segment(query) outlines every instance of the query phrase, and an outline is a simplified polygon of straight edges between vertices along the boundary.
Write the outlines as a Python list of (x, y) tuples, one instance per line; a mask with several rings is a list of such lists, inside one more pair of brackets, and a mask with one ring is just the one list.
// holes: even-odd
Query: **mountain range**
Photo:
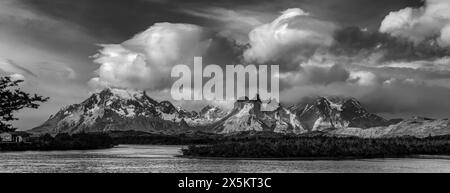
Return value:
[(366, 137), (387, 137), (411, 135), (411, 136), (424, 137), (431, 135), (441, 135), (450, 134), (450, 122), (447, 118), (438, 120), (418, 117), (406, 120), (396, 119), (389, 120), (367, 111), (360, 102), (353, 98), (335, 97), (315, 97), (293, 106), (285, 107), (280, 104), (267, 104), (261, 101), (257, 95), (254, 99), (245, 98), (236, 101), (232, 109), (227, 111), (217, 106), (207, 105), (198, 112), (186, 110), (175, 106), (170, 101), (163, 101), (159, 102), (151, 98), (143, 91), (126, 90), (113, 88), (109, 88), (93, 94), (86, 100), (78, 104), (70, 105), (60, 110), (41, 125), (30, 130), (29, 132), (39, 134), (48, 133), (52, 134), (63, 133), (126, 131), (130, 130), (166, 134), (186, 133), (200, 131), (222, 134), (231, 134), (246, 131), (267, 131), (290, 134), (305, 134), (315, 132), (321, 132), (330, 135), (338, 135)]

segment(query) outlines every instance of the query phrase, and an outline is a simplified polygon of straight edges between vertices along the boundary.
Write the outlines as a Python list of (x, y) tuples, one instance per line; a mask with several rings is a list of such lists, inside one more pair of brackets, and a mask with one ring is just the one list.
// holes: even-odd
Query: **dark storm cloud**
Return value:
[(73, 55), (83, 56), (94, 51), (93, 47), (90, 43), (95, 40), (88, 35), (84, 34), (83, 29), (76, 25), (64, 22), (60, 20), (52, 18), (31, 10), (26, 10), (27, 6), (22, 5), (17, 2), (18, 1), (6, 0), (0, 3), (0, 23), (2, 27), (0, 31), (10, 34), (8, 39), (18, 39), (16, 41), (43, 48), (59, 52), (69, 53)]
[(429, 42), (424, 42), (419, 44), (415, 44), (405, 39), (393, 37), (387, 34), (381, 33), (377, 31), (364, 31), (358, 27), (348, 27), (337, 30), (334, 35), (335, 43), (331, 48), (330, 52), (336, 55), (356, 56), (360, 54), (367, 55), (377, 52), (383, 52), (383, 60), (379, 62), (394, 60), (409, 60), (407, 61), (430, 59), (450, 55), (450, 49), (442, 48)]
[(245, 47), (244, 45), (240, 45), (233, 40), (228, 38), (223, 37), (217, 34), (213, 34), (211, 38), (211, 42), (210, 43), (209, 48), (204, 55), (203, 60), (204, 65), (212, 64), (216, 64), (221, 66), (226, 65), (242, 64), (242, 54)]
[(368, 87), (361, 87), (356, 85), (340, 83), (335, 83), (321, 86), (315, 85), (305, 85), (292, 88), (291, 90), (280, 93), (280, 97), (285, 100), (286, 104), (297, 104), (303, 102), (311, 97), (322, 96), (330, 96), (353, 97), (359, 100), (370, 112), (375, 113), (391, 114), (402, 117), (409, 116), (425, 116), (433, 118), (448, 118), (450, 114), (448, 110), (450, 107), (450, 102), (448, 99), (450, 96), (450, 89), (440, 86), (431, 86), (421, 83), (410, 82), (402, 80), (398, 80), (388, 84), (375, 85)]
[(339, 64), (334, 65), (328, 68), (328, 66), (324, 67), (313, 65), (309, 65), (303, 66), (297, 71), (290, 72), (284, 73), (284, 77), (281, 78), (280, 83), (280, 90), (285, 90), (297, 85), (328, 85), (334, 83), (342, 83), (349, 79), (350, 72), (343, 66)]
[(314, 84), (329, 84), (335, 82), (345, 82), (349, 77), (349, 72), (342, 66), (344, 65), (335, 64), (337, 65), (334, 65), (330, 68), (312, 68), (308, 70), (303, 69), (308, 73), (305, 73), (306, 76), (309, 76), (309, 81)]
[(410, 6), (411, 7), (418, 7), (424, 4), (421, 0), (331, 0), (333, 1), (325, 0), (307, 0), (305, 4), (305, 9), (320, 16), (321, 18), (336, 22), (344, 26), (349, 26), (356, 25), (362, 27), (367, 27), (370, 29), (377, 29), (381, 20), (383, 19), (386, 14), (393, 10)]
[(82, 26), (85, 30), (106, 42), (113, 43), (118, 43), (141, 31), (146, 29), (153, 24), (159, 22), (186, 23), (203, 24), (200, 20), (186, 14), (178, 12), (178, 4), (164, 3), (164, 1), (155, 1), (133, 0), (126, 1), (122, 0), (79, 0), (75, 1), (69, 0), (59, 0), (55, 2), (54, 0), (20, 0), (34, 9), (38, 10), (47, 15), (72, 23)]
[(201, 25), (213, 24), (207, 19), (190, 15), (179, 10), (186, 9), (198, 9), (214, 7), (219, 7), (227, 9), (233, 9), (254, 10), (259, 12), (274, 13), (293, 7), (301, 7), (307, 11), (312, 13), (319, 18), (347, 25), (375, 25), (377, 27), (385, 15), (391, 11), (409, 6), (418, 7), (424, 4), (419, 0), (331, 0), (283, 0), (275, 2), (267, 0), (251, 0), (247, 1), (237, 0), (219, 0), (215, 1), (205, 0), (186, 1), (182, 0), (160, 0), (156, 1), (152, 0), (79, 0), (75, 1), (71, 0), (19, 0), (29, 6), (53, 17), (60, 18), (84, 27), (92, 33), (112, 38), (126, 38), (134, 34), (138, 31), (142, 31), (154, 23), (159, 22), (191, 23)]
[(359, 97), (361, 101), (371, 112), (380, 113), (385, 113), (400, 114), (405, 113), (420, 116), (424, 116), (444, 118), (448, 118), (450, 114), (448, 110), (450, 107), (450, 102), (448, 99), (450, 96), (450, 89), (444, 87), (434, 86), (430, 86), (422, 84), (417, 84), (403, 83), (399, 82), (387, 87), (384, 87), (378, 90), (369, 94)]
[[(83, 45), (75, 43), (69, 48), (74, 49), (79, 47), (78, 51), (84, 53), (91, 53), (97, 48), (91, 45), (95, 43), (119, 43), (129, 38), (136, 33), (144, 30), (155, 23), (159, 22), (182, 23), (190, 23), (219, 30), (217, 25), (221, 23), (213, 17), (206, 17), (190, 14), (185, 10), (206, 10), (219, 7), (228, 10), (243, 10), (267, 14), (272, 17), (277, 15), (280, 11), (293, 7), (299, 7), (311, 13), (319, 20), (334, 22), (344, 25), (357, 25), (361, 27), (375, 25), (377, 29), (383, 16), (392, 11), (408, 6), (418, 7), (424, 4), (419, 0), (382, 0), (378, 1), (366, 0), (302, 0), (298, 1), (284, 0), (276, 2), (266, 0), (258, 1), (252, 0), (248, 1), (226, 0), (211, 1), (207, 0), (186, 1), (176, 0), (80, 0), (76, 1), (68, 0), (60, 0), (56, 2), (52, 0), (20, 0), (24, 5), (51, 17), (78, 27), (84, 32), (95, 38), (95, 42), (87, 39)], [(26, 25), (31, 26), (29, 36), (37, 36), (36, 39), (44, 38), (44, 42), (49, 42), (51, 46), (68, 48), (66, 45), (72, 42), (62, 42), (58, 36), (52, 38), (45, 37), (45, 33), (35, 33), (42, 29), (37, 28), (38, 24)], [(405, 46), (400, 46), (395, 50), (397, 58), (402, 55), (399, 51), (404, 50)], [(78, 42), (80, 38), (66, 38), (66, 41), (73, 39)], [(314, 50), (304, 52), (310, 55)], [(216, 14), (220, 17), (220, 13), (214, 12), (210, 14)], [(388, 39), (386, 44), (392, 43)], [(243, 31), (244, 35), (249, 32)]]
[[(271, 12), (273, 13), (290, 8), (299, 7), (322, 19), (338, 23), (345, 26), (355, 25), (372, 29), (378, 29), (380, 23), (383, 19), (385, 15), (392, 11), (407, 7), (419, 7), (424, 5), (423, 0), (277, 0), (276, 2), (271, 0), (251, 0), (247, 1), (237, 0), (220, 0), (216, 1), (204, 0), (197, 0), (194, 4), (202, 6), (203, 5), (221, 7), (232, 9), (238, 8), (243, 9), (256, 10), (262, 12)], [(183, 0), (179, 0), (176, 2), (180, 2)]]

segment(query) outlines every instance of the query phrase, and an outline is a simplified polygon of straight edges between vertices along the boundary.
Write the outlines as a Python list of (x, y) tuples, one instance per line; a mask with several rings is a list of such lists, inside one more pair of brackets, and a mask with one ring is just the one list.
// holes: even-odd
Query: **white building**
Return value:
[(5, 133), (0, 133), (0, 142), (13, 142), (13, 137), (11, 133), (3, 132)]
[(24, 142), (24, 138), (21, 133), (15, 132), (11, 133), (5, 132), (1, 133), (0, 134), (0, 143), (19, 143)]

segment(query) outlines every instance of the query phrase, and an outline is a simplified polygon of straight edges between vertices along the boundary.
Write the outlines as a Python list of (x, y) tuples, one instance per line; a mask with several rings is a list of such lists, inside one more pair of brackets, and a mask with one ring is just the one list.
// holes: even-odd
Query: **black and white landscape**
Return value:
[[(0, 0), (0, 7), (0, 172), (450, 172), (450, 0), (260, 0), (256, 1), (218, 0), (127, 0)], [(182, 71), (194, 84), (199, 77), (202, 86), (213, 76), (195, 73), (195, 58), (201, 58), (203, 67), (216, 65), (225, 72), (227, 65), (262, 66), (278, 65), (279, 72), (269, 75), (279, 81), (279, 101), (255, 93), (218, 100), (208, 100), (206, 96), (196, 100), (175, 100), (172, 87), (179, 77), (174, 77), (173, 69), (182, 63), (188, 70)], [(250, 89), (250, 83), (241, 82), (233, 75), (232, 87)], [(204, 94), (204, 87), (183, 87), (195, 96)], [(226, 86), (230, 82), (224, 72), (221, 82)], [(85, 166), (80, 163), (80, 159), (87, 159)], [(309, 160), (324, 160), (312, 164)]]

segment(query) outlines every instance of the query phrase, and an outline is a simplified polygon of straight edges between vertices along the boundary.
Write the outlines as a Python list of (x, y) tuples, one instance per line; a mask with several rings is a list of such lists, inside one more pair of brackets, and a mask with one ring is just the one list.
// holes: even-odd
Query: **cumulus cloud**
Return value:
[[(306, 59), (313, 54), (316, 48), (330, 46), (333, 42), (332, 34), (335, 28), (334, 24), (316, 19), (306, 12), (299, 8), (291, 8), (282, 12), (280, 16), (270, 23), (264, 24), (253, 29), (249, 34), (249, 43), (250, 47), (244, 53), (244, 59), (248, 62), (252, 62), (263, 63), (271, 61), (280, 61), (291, 64), (299, 62)], [(279, 67), (283, 70), (283, 65)]]
[(92, 84), (99, 83), (117, 87), (147, 89), (155, 89), (164, 88), (170, 80), (170, 72), (172, 67), (178, 64), (191, 64), (194, 56), (201, 55), (205, 52), (209, 45), (210, 41), (207, 37), (207, 31), (198, 25), (187, 24), (157, 23), (146, 30), (136, 35), (130, 39), (120, 44), (104, 44), (100, 46), (104, 47), (94, 56), (95, 62), (101, 65), (98, 71), (98, 75), (95, 79), (91, 80)]
[(377, 77), (374, 73), (366, 71), (352, 71), (349, 76), (348, 81), (362, 86), (368, 86), (375, 85), (377, 82)]
[[(450, 84), (448, 64), (448, 50), (437, 45), (424, 42), (429, 37), (416, 41), (402, 36), (367, 30), (356, 27), (348, 27), (338, 28), (334, 27), (330, 34), (331, 44), (315, 44), (315, 46), (309, 46), (299, 39), (290, 38), (297, 41), (290, 41), (284, 44), (271, 36), (258, 36), (270, 38), (261, 38), (260, 42), (252, 44), (250, 40), (250, 46), (243, 56), (247, 61), (266, 62), (278, 61), (283, 70), (280, 74), (281, 91), (280, 98), (282, 103), (295, 104), (310, 96), (328, 96), (332, 95), (352, 97), (356, 97), (373, 112), (380, 113), (397, 113), (402, 114), (411, 113), (416, 115), (440, 117), (450, 107), (450, 103), (439, 106), (438, 102), (432, 100), (433, 96), (442, 100), (450, 95), (448, 84)], [(306, 14), (298, 11), (296, 16), (287, 21), (289, 28), (293, 28), (291, 24), (298, 17), (311, 17)], [(259, 55), (248, 55), (250, 50), (259, 53), (261, 57), (251, 57)], [(435, 35), (435, 43), (438, 43), (440, 36)], [(442, 89), (443, 95), (437, 96), (438, 91)], [(296, 33), (293, 37), (301, 37)], [(290, 18), (288, 14), (285, 18)]]
[(450, 1), (446, 0), (426, 0), (424, 7), (416, 8), (408, 7), (397, 11), (391, 12), (385, 17), (380, 26), (380, 32), (391, 34), (391, 35), (408, 39), (416, 43), (431, 39), (436, 39), (441, 46), (448, 46), (450, 43), (449, 34), (448, 34), (450, 26)]

